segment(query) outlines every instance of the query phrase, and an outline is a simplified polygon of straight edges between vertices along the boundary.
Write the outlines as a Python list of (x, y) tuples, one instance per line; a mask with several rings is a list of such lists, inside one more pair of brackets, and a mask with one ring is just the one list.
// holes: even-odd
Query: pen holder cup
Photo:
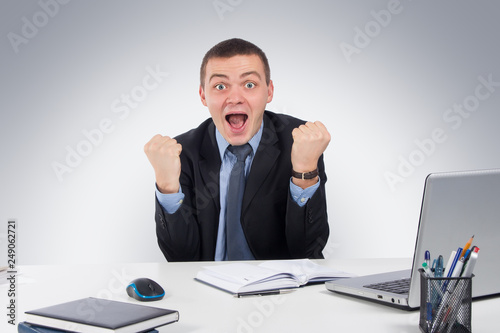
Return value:
[(443, 332), (454, 333), (466, 333), (471, 332), (472, 284), (472, 277), (448, 278), (439, 278), (429, 277), (423, 269), (419, 269), (420, 274), (421, 288), (420, 316), (419, 325), (421, 331), (427, 333), (439, 333)]

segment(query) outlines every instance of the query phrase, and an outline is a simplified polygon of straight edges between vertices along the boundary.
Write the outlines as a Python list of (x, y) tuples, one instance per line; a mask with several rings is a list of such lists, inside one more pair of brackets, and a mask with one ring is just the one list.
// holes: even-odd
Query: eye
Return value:
[(247, 82), (245, 85), (246, 88), (251, 89), (255, 87), (255, 84), (252, 82)]
[(224, 90), (226, 87), (222, 84), (217, 84), (215, 87), (215, 89), (220, 90)]

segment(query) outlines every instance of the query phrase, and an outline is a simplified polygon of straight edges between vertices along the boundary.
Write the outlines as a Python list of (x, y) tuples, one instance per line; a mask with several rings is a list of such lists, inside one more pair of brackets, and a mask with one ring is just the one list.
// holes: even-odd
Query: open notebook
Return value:
[(336, 278), (352, 277), (354, 275), (317, 264), (307, 259), (300, 259), (298, 260), (286, 260), (266, 261), (257, 265), (251, 262), (245, 262), (223, 263), (207, 266), (201, 271), (197, 273), (196, 280), (200, 281), (238, 296), (247, 294), (260, 293), (282, 289), (287, 289), (296, 288), (311, 283), (324, 282)]

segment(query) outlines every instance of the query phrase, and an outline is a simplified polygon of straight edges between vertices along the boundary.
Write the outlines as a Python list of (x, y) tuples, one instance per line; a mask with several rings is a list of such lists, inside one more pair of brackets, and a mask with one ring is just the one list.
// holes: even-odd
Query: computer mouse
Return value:
[(133, 298), (140, 301), (151, 301), (160, 300), (164, 297), (165, 293), (162, 287), (156, 282), (148, 278), (137, 278), (129, 283), (126, 289), (128, 295)]

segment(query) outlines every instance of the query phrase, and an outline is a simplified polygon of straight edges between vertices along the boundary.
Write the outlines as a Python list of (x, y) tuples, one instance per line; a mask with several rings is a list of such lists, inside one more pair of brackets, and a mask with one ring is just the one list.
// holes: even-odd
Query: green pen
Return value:
[(430, 279), (431, 277), (432, 279), (433, 275), (429, 268), (427, 263), (425, 261), (422, 265), (423, 268), (426, 274)]

